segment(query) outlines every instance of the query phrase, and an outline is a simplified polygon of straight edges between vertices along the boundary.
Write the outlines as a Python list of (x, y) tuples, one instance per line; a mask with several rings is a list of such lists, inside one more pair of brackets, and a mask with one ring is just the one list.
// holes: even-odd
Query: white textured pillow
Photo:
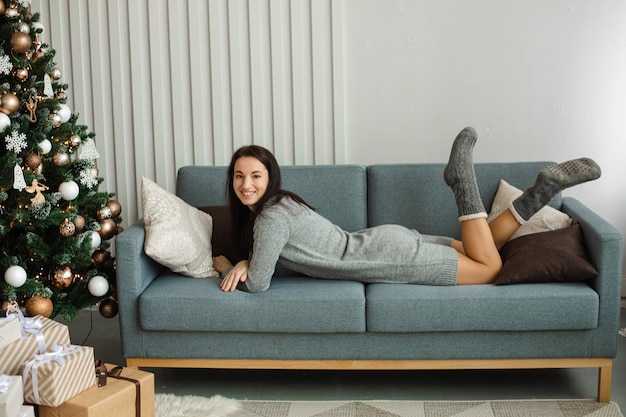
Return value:
[[(525, 224), (518, 229), (509, 240), (511, 240), (529, 234), (555, 230), (567, 227), (572, 224), (571, 218), (566, 214), (549, 206), (545, 206), (539, 211)], [(510, 206), (513, 200), (520, 196), (523, 192), (519, 189), (509, 184), (505, 180), (501, 180), (491, 208), (491, 212), (486, 220), (490, 222), (494, 219)]]
[(213, 222), (211, 216), (188, 204), (178, 197), (166, 191), (150, 180), (144, 177), (142, 181), (142, 199), (144, 223), (146, 234), (144, 249), (147, 255), (159, 263), (178, 273), (195, 278), (214, 277), (220, 275), (213, 269), (211, 240), (213, 228)]

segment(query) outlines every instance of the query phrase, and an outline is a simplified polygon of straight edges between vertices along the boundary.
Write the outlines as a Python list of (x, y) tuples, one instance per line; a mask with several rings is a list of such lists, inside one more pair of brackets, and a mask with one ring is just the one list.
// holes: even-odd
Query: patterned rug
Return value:
[(193, 396), (176, 396), (169, 394), (157, 394), (155, 399), (156, 417), (374, 417), (540, 417), (624, 417), (616, 403), (601, 403), (591, 400), (572, 400), (554, 401), (544, 400), (522, 401), (479, 401), (461, 402), (439, 401), (289, 401), (242, 401), (216, 396), (209, 398)]
[(554, 417), (581, 417), (585, 416), (602, 417), (623, 417), (616, 404), (606, 404), (588, 401), (503, 401), (481, 402), (437, 402), (391, 401), (327, 402), (261, 402), (245, 401), (242, 405), (244, 410), (232, 415), (238, 417), (384, 417), (447, 417), (451, 416), (466, 417), (529, 417), (533, 416)]

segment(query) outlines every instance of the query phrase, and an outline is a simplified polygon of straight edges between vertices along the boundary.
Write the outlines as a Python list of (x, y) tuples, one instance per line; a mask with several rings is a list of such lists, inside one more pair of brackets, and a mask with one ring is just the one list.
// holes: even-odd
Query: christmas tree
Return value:
[(73, 320), (80, 309), (100, 303), (100, 311), (105, 318), (117, 315), (117, 303), (113, 297), (115, 286), (115, 261), (109, 250), (110, 240), (121, 231), (120, 205), (111, 193), (97, 191), (102, 181), (95, 162), (99, 156), (95, 146), (94, 135), (87, 127), (76, 123), (79, 113), (73, 113), (67, 104), (67, 85), (61, 82), (62, 74), (54, 61), (55, 51), (41, 40), (44, 29), (39, 20), (39, 14), (30, 12), (30, 0), (0, 0), (0, 274), (4, 271), (4, 280), (0, 280), (0, 298), (3, 312), (10, 308), (20, 308), (27, 316), (42, 315), (52, 318), (59, 314), (67, 320)]

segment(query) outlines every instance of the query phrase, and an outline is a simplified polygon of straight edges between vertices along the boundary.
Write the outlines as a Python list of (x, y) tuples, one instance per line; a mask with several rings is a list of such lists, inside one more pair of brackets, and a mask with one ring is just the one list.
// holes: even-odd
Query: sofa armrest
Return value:
[(120, 332), (124, 357), (142, 356), (144, 351), (139, 319), (138, 300), (143, 291), (158, 277), (165, 268), (147, 256), (144, 250), (145, 231), (142, 219), (126, 229), (116, 237), (117, 291), (118, 295)]
[(600, 275), (589, 283), (599, 295), (600, 309), (599, 315), (598, 332), (599, 337), (594, 337), (594, 357), (615, 357), (617, 352), (617, 336), (619, 328), (623, 251), (623, 237), (617, 229), (578, 200), (571, 197), (564, 197), (562, 203), (561, 210), (566, 213), (575, 221), (580, 223), (591, 263), (595, 266)]

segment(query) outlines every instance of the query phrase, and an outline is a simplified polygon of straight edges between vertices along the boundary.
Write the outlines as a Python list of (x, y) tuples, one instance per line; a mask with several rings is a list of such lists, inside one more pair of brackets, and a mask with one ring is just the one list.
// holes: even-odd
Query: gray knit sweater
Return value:
[(457, 252), (450, 246), (452, 239), (448, 238), (423, 235), (414, 230), (398, 225), (379, 226), (352, 233), (343, 230), (308, 207), (299, 204), (288, 197), (284, 197), (277, 203), (268, 207), (256, 218), (253, 233), (254, 239), (247, 280), (239, 285), (241, 289), (251, 292), (260, 292), (268, 289), (277, 264), (297, 272), (316, 278), (353, 280), (368, 283), (408, 283), (434, 285), (455, 285), (458, 266)]

